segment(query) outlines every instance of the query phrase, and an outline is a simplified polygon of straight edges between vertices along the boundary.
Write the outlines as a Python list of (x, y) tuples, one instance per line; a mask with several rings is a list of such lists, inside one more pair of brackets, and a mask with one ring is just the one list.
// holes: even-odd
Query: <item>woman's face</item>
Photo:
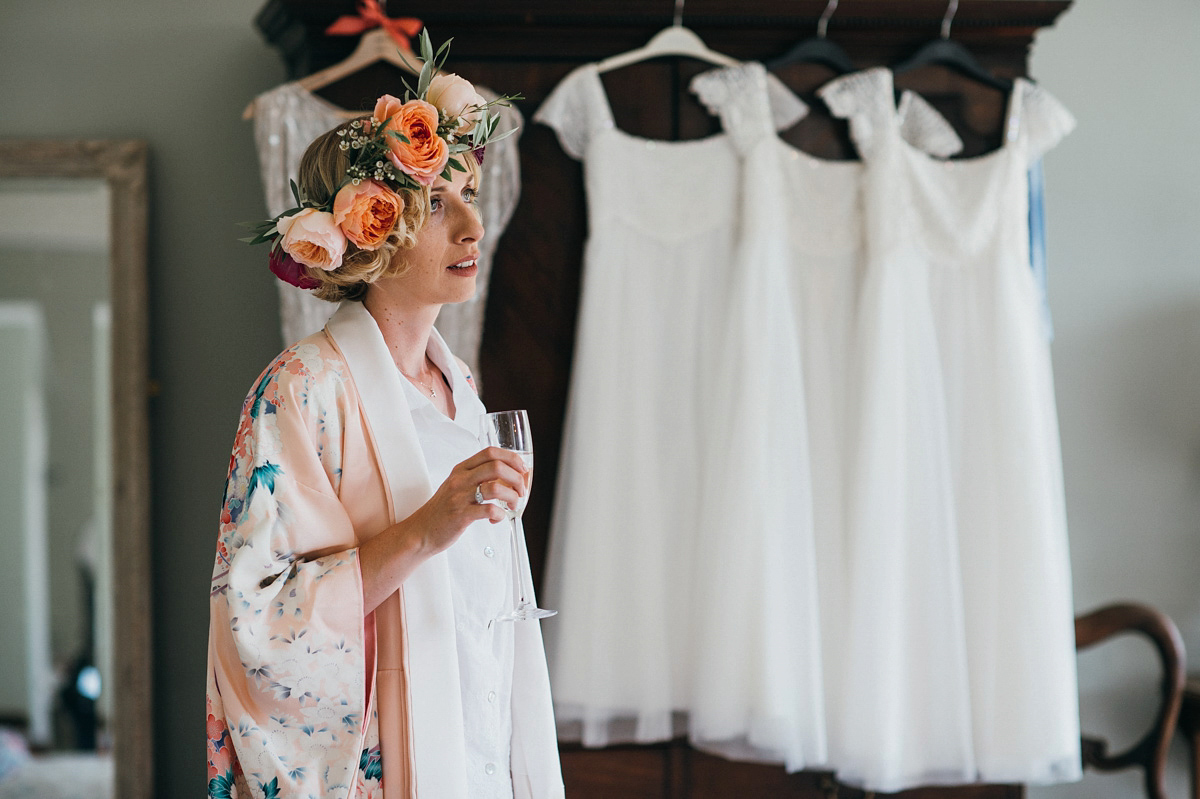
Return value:
[(431, 187), (429, 219), (418, 234), (415, 246), (397, 251), (396, 256), (409, 266), (400, 276), (383, 280), (378, 284), (388, 283), (387, 291), (405, 295), (406, 299), (419, 305), (437, 305), (466, 301), (475, 295), (479, 243), (484, 233), (475, 201), (476, 191), (474, 178), (470, 172), (453, 171), (451, 180), (438, 177)]

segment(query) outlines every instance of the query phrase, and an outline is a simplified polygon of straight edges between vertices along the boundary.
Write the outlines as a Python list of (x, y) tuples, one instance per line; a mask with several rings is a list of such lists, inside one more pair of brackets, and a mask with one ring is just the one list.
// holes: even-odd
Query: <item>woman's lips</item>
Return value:
[(477, 259), (472, 258), (447, 267), (452, 274), (463, 277), (471, 277), (476, 275), (478, 271)]

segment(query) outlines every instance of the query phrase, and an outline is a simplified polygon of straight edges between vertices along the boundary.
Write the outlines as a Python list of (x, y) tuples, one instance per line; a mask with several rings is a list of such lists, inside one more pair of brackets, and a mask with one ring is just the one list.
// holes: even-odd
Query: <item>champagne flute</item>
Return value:
[(555, 615), (557, 611), (539, 608), (526, 597), (524, 567), (520, 552), (520, 518), (526, 505), (532, 478), (533, 458), (533, 447), (528, 417), (525, 410), (486, 413), (482, 420), (481, 441), (486, 445), (517, 452), (527, 468), (525, 494), (518, 499), (517, 508), (511, 508), (498, 500), (493, 501), (503, 506), (510, 525), (510, 542), (514, 585), (513, 596), (514, 606), (496, 617), (496, 621), (535, 620)]

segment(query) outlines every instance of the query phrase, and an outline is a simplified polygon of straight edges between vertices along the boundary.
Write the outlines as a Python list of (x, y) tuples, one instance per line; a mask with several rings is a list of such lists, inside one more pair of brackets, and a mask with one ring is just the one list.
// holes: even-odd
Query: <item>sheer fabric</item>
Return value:
[(990, 782), (1055, 783), (1081, 777), (1073, 609), (1059, 435), (1042, 294), (1031, 268), (1029, 170), (1075, 126), (1073, 117), (1045, 89), (1018, 78), (1010, 98), (1004, 145), (994, 153), (945, 166), (915, 156), (909, 163), (915, 201), (930, 256), (932, 300), (946, 395), (959, 536), (975, 756), (980, 779)]
[[(847, 668), (851, 654), (864, 648), (851, 636), (857, 622), (850, 616), (852, 576), (850, 557), (849, 505), (852, 499), (852, 454), (859, 441), (859, 416), (856, 410), (862, 371), (861, 311), (869, 273), (864, 212), (866, 181), (862, 162), (817, 159), (781, 141), (778, 145), (783, 174), (790, 241), (790, 294), (801, 331), (805, 404), (780, 398), (807, 416), (811, 462), (814, 533), (824, 691), (831, 768), (837, 769), (845, 759), (840, 743), (848, 734), (848, 698), (860, 689), (859, 678)], [(962, 149), (954, 129), (917, 94), (905, 91), (895, 112), (899, 136), (914, 148), (942, 158)]]
[(876, 68), (836, 80), (821, 92), (835, 114), (848, 118), (865, 163), (867, 269), (858, 330), (862, 352), (847, 548), (849, 636), (841, 730), (831, 731), (833, 759), (841, 779), (883, 792), (937, 782), (1052, 782), (1078, 778), (1079, 760), (1073, 628), (1057, 430), (1040, 301), (1030, 267), (1028, 169), (1071, 126), (1069, 115), (1043, 92), (1019, 80), (1010, 100), (1005, 146), (994, 154), (958, 162), (938, 161), (906, 144), (896, 129), (891, 72)]
[(699, 75), (691, 85), (703, 103), (719, 116), (740, 156), (738, 239), (728, 268), (726, 302), (709, 318), (719, 331), (702, 398), (702, 489), (699, 499), (694, 610), (694, 684), (689, 706), (689, 738), (700, 748), (734, 758), (784, 763), (791, 772), (826, 762), (827, 755), (813, 522), (813, 501), (799, 325), (790, 290), (789, 216), (779, 147), (768, 102), (766, 72), (759, 63)]
[[(685, 143), (646, 140), (617, 130), (595, 65), (587, 65), (566, 76), (535, 117), (555, 130), (565, 151), (583, 161), (591, 232), (585, 250), (582, 294), (546, 581), (547, 603), (562, 612), (547, 634), (560, 735), (593, 747), (621, 741), (662, 741), (686, 730), (686, 713), (696, 699), (696, 592), (711, 588), (697, 585), (698, 561), (717, 557), (698, 544), (706, 424), (722, 401), (711, 382), (727, 302), (733, 288), (733, 261), (739, 216), (740, 154), (729, 132)], [(775, 126), (789, 126), (805, 111), (802, 104), (783, 89)]]
[[(518, 138), (523, 119), (516, 107), (496, 106), (501, 118), (498, 131), (518, 128), (518, 133), (489, 146), (483, 167), (480, 206), (481, 218), (487, 233), (480, 242), (476, 296), (465, 302), (443, 307), (436, 325), (452, 350), (459, 354), (478, 378), (478, 356), (492, 262), (499, 241), (515, 209), (521, 191)], [(262, 94), (255, 101), (255, 137), (268, 212), (272, 217), (294, 205), (289, 182), (296, 179), (300, 160), (308, 144), (352, 115), (292, 81)], [(278, 286), (283, 340), (287, 345), (321, 329), (337, 306), (316, 298), (312, 293), (279, 281)], [(498, 96), (488, 88), (475, 87), (488, 102)]]

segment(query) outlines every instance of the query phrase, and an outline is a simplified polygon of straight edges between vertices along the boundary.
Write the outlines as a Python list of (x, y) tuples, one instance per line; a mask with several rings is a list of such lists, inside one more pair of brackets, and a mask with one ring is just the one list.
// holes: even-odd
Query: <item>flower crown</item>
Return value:
[(270, 241), (269, 269), (280, 279), (304, 289), (316, 288), (321, 284), (306, 273), (305, 267), (331, 271), (340, 267), (349, 243), (369, 252), (380, 248), (401, 218), (406, 203), (396, 190), (429, 187), (438, 176), (450, 180), (454, 171), (467, 171), (459, 157), (466, 153), (482, 164), (485, 147), (512, 134), (512, 130), (496, 135), (499, 116), (491, 109), (520, 98), (514, 94), (486, 102), (468, 81), (456, 75), (440, 73), (448, 53), (449, 39), (434, 53), (427, 30), (419, 38), (422, 64), (415, 90), (405, 81), (405, 102), (391, 95), (380, 96), (370, 117), (355, 120), (338, 130), (339, 148), (347, 154), (350, 162), (343, 182), (323, 205), (310, 201), (292, 180), (291, 189), (297, 205), (266, 221), (246, 224), (256, 235), (240, 240), (253, 245)]

